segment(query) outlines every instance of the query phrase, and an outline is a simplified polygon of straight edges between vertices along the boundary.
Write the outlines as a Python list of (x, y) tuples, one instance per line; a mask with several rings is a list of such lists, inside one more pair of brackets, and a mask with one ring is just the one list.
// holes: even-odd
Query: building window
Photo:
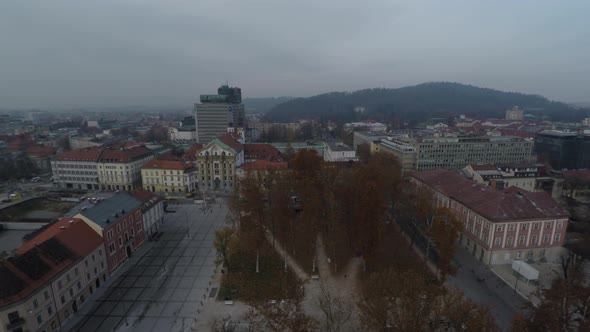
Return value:
[(536, 222), (538, 223), (534, 223), (534, 229), (537, 230), (539, 229), (539, 224), (541, 223)]
[(37, 321), (37, 322), (40, 326), (42, 323), (42, 316), (41, 314), (36, 317)]
[(497, 227), (497, 231), (500, 232), (502, 232), (503, 226), (504, 225), (498, 225)]
[(45, 291), (44, 294), (44, 299), (47, 300), (49, 299), (49, 295), (48, 291)]
[(537, 241), (537, 235), (532, 235), (531, 242), (532, 245), (536, 245)]
[(47, 309), (48, 314), (51, 315), (52, 315), (53, 311), (52, 307), (50, 305)]
[(76, 266), (74, 273), (75, 271), (75, 276), (78, 276), (79, 274), (79, 270)]
[(507, 239), (507, 245), (512, 245), (513, 243), (513, 238), (512, 236), (508, 236)]
[(513, 224), (509, 224), (509, 231), (514, 231), (515, 227), (515, 225)]
[(563, 220), (562, 222), (561, 220), (557, 222), (557, 228), (560, 229), (561, 229), (563, 225)]
[(526, 230), (527, 223), (526, 225), (526, 223), (522, 223), (524, 224), (521, 224), (521, 229), (522, 231)]
[(549, 234), (545, 234), (544, 237), (544, 241), (545, 243), (549, 242)]
[(69, 272), (66, 276), (66, 279), (68, 283), (72, 280), (71, 279)]
[(545, 229), (550, 229), (551, 227), (551, 222), (546, 222), (545, 226), (547, 228)]
[(555, 242), (559, 242), (560, 240), (560, 236), (562, 236), (558, 233), (559, 234), (555, 234)]
[(62, 304), (65, 304), (65, 296), (63, 295), (62, 294), (60, 299)]
[(500, 245), (501, 241), (501, 237), (496, 237), (495, 240), (495, 245), (498, 246)]
[(62, 282), (60, 279), (58, 282), (58, 289), (61, 289), (63, 287)]
[(78, 280), (77, 285), (78, 290), (81, 290), (82, 286), (81, 287), (81, 282), (79, 281)]

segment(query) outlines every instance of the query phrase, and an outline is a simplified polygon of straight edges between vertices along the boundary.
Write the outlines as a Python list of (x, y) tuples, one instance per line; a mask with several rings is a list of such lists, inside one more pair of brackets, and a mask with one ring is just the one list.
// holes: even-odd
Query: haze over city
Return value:
[(190, 107), (200, 93), (213, 93), (218, 84), (228, 81), (243, 88), (245, 97), (288, 96), (308, 96), (331, 91), (347, 91), (375, 87), (398, 87), (432, 81), (452, 81), (509, 91), (540, 94), (551, 99), (568, 102), (588, 101), (590, 93), (590, 33), (586, 25), (590, 4), (586, 1), (553, 2), (549, 1), (507, 1), (484, 3), (465, 1), (308, 1), (193, 1), (177, 2), (147, 1), (109, 1), (96, 2), (58, 1), (3, 1), (0, 8), (0, 108), (57, 108), (137, 105)]

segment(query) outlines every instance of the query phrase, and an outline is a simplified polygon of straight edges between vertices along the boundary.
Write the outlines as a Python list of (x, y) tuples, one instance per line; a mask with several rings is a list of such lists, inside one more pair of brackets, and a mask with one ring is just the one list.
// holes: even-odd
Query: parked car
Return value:
[(31, 179), (31, 182), (36, 182), (34, 183), (39, 182), (43, 180), (39, 177), (35, 177)]

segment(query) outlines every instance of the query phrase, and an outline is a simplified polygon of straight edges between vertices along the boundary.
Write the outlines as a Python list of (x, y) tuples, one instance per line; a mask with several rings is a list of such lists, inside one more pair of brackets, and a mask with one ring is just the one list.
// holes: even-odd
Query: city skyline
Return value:
[(39, 2), (0, 3), (0, 29), (12, 32), (0, 35), (0, 108), (63, 108), (141, 105), (152, 106), (165, 105), (190, 107), (200, 95), (213, 92), (218, 84), (225, 82), (242, 87), (245, 97), (309, 96), (334, 91), (352, 91), (365, 88), (382, 87), (395, 88), (433, 81), (451, 81), (508, 91), (539, 94), (553, 100), (568, 102), (588, 102), (590, 64), (584, 60), (590, 57), (590, 44), (585, 15), (590, 5), (582, 1), (567, 2), (567, 6), (546, 1), (498, 2), (484, 4), (462, 1), (439, 3), (431, 0), (423, 3), (377, 1), (362, 5), (355, 1), (278, 3), (269, 1), (176, 3), (172, 5), (154, 1), (134, 2), (80, 3), (69, 1), (47, 3)]

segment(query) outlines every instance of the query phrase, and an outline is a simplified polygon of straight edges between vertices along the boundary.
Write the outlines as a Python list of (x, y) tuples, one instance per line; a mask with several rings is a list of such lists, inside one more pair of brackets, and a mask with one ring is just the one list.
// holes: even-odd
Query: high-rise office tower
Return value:
[(245, 113), (241, 97), (241, 89), (238, 87), (231, 87), (227, 85), (223, 85), (218, 88), (218, 94), (214, 95), (200, 95), (200, 103), (195, 103), (194, 108), (196, 131), (197, 143), (207, 143), (219, 136), (228, 131), (241, 131), (236, 128), (243, 128)]

